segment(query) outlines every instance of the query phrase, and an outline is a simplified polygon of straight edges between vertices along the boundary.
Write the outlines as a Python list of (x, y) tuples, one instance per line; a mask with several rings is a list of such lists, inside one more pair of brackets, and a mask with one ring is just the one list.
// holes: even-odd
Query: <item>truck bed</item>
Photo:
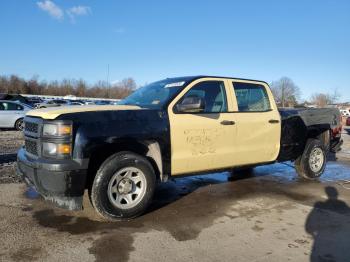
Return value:
[(281, 130), (281, 147), (278, 161), (296, 160), (294, 159), (300, 155), (304, 148), (308, 136), (312, 133), (320, 136), (324, 131), (341, 126), (341, 119), (340, 112), (337, 108), (306, 109), (279, 109), (282, 121)]

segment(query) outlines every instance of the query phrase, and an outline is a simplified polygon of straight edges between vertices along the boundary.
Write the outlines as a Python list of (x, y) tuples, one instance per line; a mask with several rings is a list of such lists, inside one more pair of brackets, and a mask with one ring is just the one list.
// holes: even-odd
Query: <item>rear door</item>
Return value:
[(8, 117), (4, 107), (3, 102), (0, 102), (0, 127), (9, 127), (5, 124), (8, 122), (7, 117)]
[(276, 160), (279, 153), (280, 146), (281, 126), (281, 122), (280, 115), (271, 92), (267, 84), (261, 82), (238, 80), (233, 80), (229, 82), (234, 93), (234, 103), (235, 111), (234, 118), (236, 123), (237, 131), (236, 137), (234, 145), (235, 149), (235, 166), (262, 163), (268, 162)]
[(0, 126), (10, 128), (14, 127), (15, 123), (19, 118), (24, 117), (24, 107), (18, 104), (17, 103), (4, 101), (5, 102), (0, 102)]

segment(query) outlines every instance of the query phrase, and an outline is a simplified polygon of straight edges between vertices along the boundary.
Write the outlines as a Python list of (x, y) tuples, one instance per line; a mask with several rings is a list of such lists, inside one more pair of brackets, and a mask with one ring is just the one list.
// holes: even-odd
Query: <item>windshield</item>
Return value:
[(135, 105), (146, 108), (155, 109), (160, 109), (178, 93), (186, 84), (189, 79), (187, 78), (170, 78), (172, 79), (167, 79), (155, 82), (147, 85), (138, 89), (133, 93), (124, 99), (117, 103), (120, 105)]

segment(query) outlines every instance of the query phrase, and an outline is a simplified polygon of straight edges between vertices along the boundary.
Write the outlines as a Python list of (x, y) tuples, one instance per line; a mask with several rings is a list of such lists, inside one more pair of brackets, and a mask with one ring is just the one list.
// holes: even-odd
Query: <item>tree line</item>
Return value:
[(51, 95), (57, 96), (74, 95), (80, 97), (82, 97), (115, 98), (113, 99), (124, 98), (136, 89), (136, 84), (133, 78), (126, 78), (116, 83), (110, 84), (105, 81), (99, 81), (92, 85), (87, 84), (84, 80), (80, 79), (79, 80), (73, 79), (64, 79), (61, 81), (48, 81), (41, 80), (36, 76), (28, 80), (14, 75), (8, 76), (0, 76), (0, 93), (13, 94)]
[[(39, 81), (38, 77), (35, 76), (28, 80), (26, 80), (15, 75), (9, 76), (0, 76), (0, 93), (17, 94), (50, 95), (58, 96), (73, 95), (80, 97), (91, 97), (120, 99), (125, 97), (135, 90), (137, 86), (133, 78), (126, 78), (117, 83), (110, 84), (105, 81), (99, 81), (92, 85), (87, 84), (83, 79), (64, 79), (61, 81), (52, 81), (48, 82), (43, 80)], [(316, 93), (311, 96), (310, 100), (301, 102), (301, 93), (299, 87), (295, 84), (293, 80), (287, 77), (283, 77), (278, 80), (271, 83), (270, 86), (275, 98), (276, 102), (279, 107), (293, 107), (311, 104), (315, 105), (319, 107), (323, 107), (327, 105), (336, 103), (339, 99), (340, 95), (335, 89), (333, 93)]]
[(302, 106), (311, 105), (319, 107), (324, 107), (328, 105), (334, 104), (338, 102), (340, 98), (340, 95), (335, 88), (332, 93), (315, 93), (311, 96), (309, 100), (300, 101), (301, 92), (299, 87), (295, 84), (293, 80), (287, 77), (283, 77), (278, 80), (271, 83), (270, 86), (275, 98), (276, 102), (279, 107), (295, 107)]

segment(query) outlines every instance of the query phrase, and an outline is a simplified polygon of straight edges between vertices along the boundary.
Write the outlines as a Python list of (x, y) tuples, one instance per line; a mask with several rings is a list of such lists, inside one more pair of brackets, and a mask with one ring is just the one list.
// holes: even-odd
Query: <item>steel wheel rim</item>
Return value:
[(324, 162), (324, 157), (323, 150), (320, 148), (314, 148), (311, 153), (310, 156), (309, 160), (309, 164), (311, 169), (314, 173), (318, 173), (322, 169)]
[(109, 183), (107, 192), (110, 202), (116, 207), (120, 209), (129, 209), (134, 207), (141, 202), (146, 192), (147, 185), (146, 178), (144, 174), (140, 169), (133, 167), (127, 167), (119, 170), (113, 175)]

